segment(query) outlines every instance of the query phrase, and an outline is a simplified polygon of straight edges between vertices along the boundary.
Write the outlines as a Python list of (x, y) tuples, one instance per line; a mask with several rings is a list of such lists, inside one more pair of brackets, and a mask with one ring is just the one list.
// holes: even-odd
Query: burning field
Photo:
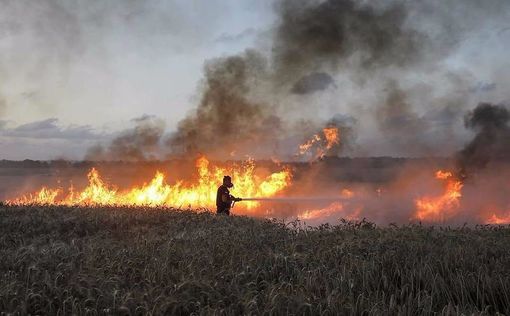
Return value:
[[(193, 182), (178, 181), (172, 185), (167, 184), (164, 174), (158, 171), (152, 179), (140, 186), (125, 190), (119, 189), (103, 181), (98, 171), (93, 167), (87, 175), (89, 184), (82, 190), (76, 191), (72, 186), (65, 191), (61, 189), (53, 189), (44, 187), (36, 193), (23, 196), (13, 200), (8, 200), (6, 204), (17, 205), (55, 205), (78, 206), (137, 206), (160, 207), (184, 207), (200, 209), (208, 208), (212, 210), (215, 206), (216, 190), (224, 175), (232, 175), (236, 181), (236, 193), (240, 196), (249, 196), (272, 197), (290, 185), (291, 179), (291, 174), (289, 170), (272, 173), (263, 179), (254, 173), (255, 165), (254, 161), (248, 161), (239, 166), (225, 167), (211, 166), (207, 158), (201, 157), (196, 162), (196, 173), (197, 179)], [(257, 207), (258, 203), (250, 202), (245, 204), (247, 210)]]
[[(317, 147), (313, 157), (319, 152), (318, 160), (299, 163), (259, 162), (252, 160), (224, 163), (211, 162), (204, 155), (185, 167), (176, 164), (166, 172), (158, 171), (142, 180), (136, 180), (141, 177), (127, 171), (139, 168), (140, 163), (134, 163), (130, 167), (116, 166), (118, 172), (109, 172), (109, 168), (98, 165), (86, 171), (86, 181), (78, 175), (85, 171), (68, 170), (66, 174), (49, 168), (61, 176), (52, 176), (52, 182), (57, 183), (57, 187), (45, 186), (30, 193), (10, 193), (15, 196), (6, 200), (5, 205), (18, 206), (128, 207), (141, 206), (150, 209), (166, 207), (215, 212), (216, 190), (225, 175), (231, 175), (235, 184), (232, 194), (245, 200), (236, 203), (233, 214), (290, 220), (299, 219), (311, 225), (327, 223), (337, 223), (342, 219), (353, 221), (365, 219), (384, 225), (392, 223), (420, 223), (432, 225), (493, 224), (510, 224), (507, 194), (510, 188), (507, 184), (507, 164), (501, 161), (493, 166), (500, 168), (497, 174), (487, 169), (467, 177), (459, 171), (457, 162), (450, 159), (403, 159), (377, 158), (368, 159), (326, 158), (327, 145)], [(117, 177), (124, 183), (135, 183), (130, 186), (121, 186), (114, 181)], [(300, 146), (300, 155), (305, 146), (310, 149), (313, 141)], [(173, 170), (178, 170), (179, 176), (170, 179)], [(135, 178), (126, 181), (130, 174)], [(64, 188), (61, 183), (70, 183)], [(158, 168), (165, 165), (159, 162)], [(312, 140), (320, 139), (316, 135)]]
[[(198, 81), (192, 104), (178, 115), (170, 96), (146, 97), (136, 85), (144, 86), (148, 91), (178, 89), (179, 84), (150, 79), (148, 84), (137, 79), (126, 89), (110, 88), (120, 94), (110, 100), (142, 100), (131, 110), (136, 116), (113, 132), (90, 123), (100, 119), (105, 126), (120, 118), (116, 114), (108, 115), (94, 104), (108, 104), (105, 98), (77, 106), (76, 100), (81, 98), (82, 87), (75, 87), (76, 95), (58, 108), (62, 111), (71, 108), (79, 112), (64, 115), (80, 121), (80, 115), (90, 118), (87, 125), (58, 126), (58, 117), (17, 125), (0, 117), (0, 142), (15, 151), (35, 147), (47, 157), (59, 157), (43, 144), (68, 144), (61, 149), (66, 153), (82, 152), (74, 162), (50, 162), (37, 174), (21, 170), (18, 178), (12, 168), (5, 168), (5, 181), (1, 181), (0, 198), (8, 206), (129, 207), (138, 206), (150, 208), (171, 207), (214, 212), (216, 191), (224, 175), (231, 175), (235, 185), (232, 194), (244, 200), (235, 205), (234, 214), (290, 220), (299, 219), (313, 225), (365, 219), (382, 225), (416, 223), (435, 225), (510, 224), (510, 187), (507, 180), (510, 173), (510, 114), (508, 106), (508, 73), (502, 70), (507, 66), (509, 1), (491, 0), (489, 4), (479, 5), (477, 1), (448, 0), (449, 3), (390, 0), (379, 4), (353, 0), (273, 0), (271, 7), (272, 21), (259, 32), (249, 27), (246, 32), (259, 34), (251, 43), (201, 60), (203, 67), (195, 71)], [(12, 40), (26, 51), (41, 52), (41, 60), (66, 60), (77, 69), (84, 69), (76, 55), (101, 52), (80, 45), (74, 50), (66, 51), (59, 38), (83, 40), (95, 44), (102, 41), (95, 30), (112, 35), (104, 26), (120, 17), (119, 24), (136, 30), (121, 35), (138, 34), (138, 38), (126, 39), (126, 45), (151, 36), (147, 30), (167, 30), (169, 19), (159, 16), (158, 5), (125, 5), (106, 7), (96, 2), (88, 12), (78, 5), (62, 6), (43, 0), (40, 9), (27, 16), (28, 29), (19, 28), (11, 16), (18, 16), (23, 6), (10, 5), (3, 24), (12, 26)], [(6, 96), (0, 95), (0, 114), (7, 109), (21, 118), (30, 113), (17, 112), (26, 101), (8, 98), (18, 94), (28, 100), (38, 94), (17, 90)], [(65, 30), (58, 23), (70, 24), (69, 18), (75, 22), (72, 34), (57, 36), (48, 30)], [(99, 73), (114, 66), (104, 65), (104, 55), (88, 65)], [(154, 100), (167, 100), (151, 108), (158, 115), (146, 114), (142, 104)], [(221, 35), (214, 43), (201, 40), (207, 46), (245, 37)], [(42, 35), (57, 48), (55, 52), (38, 40)], [(79, 70), (74, 81), (62, 78), (56, 82), (78, 82), (85, 77)], [(143, 61), (120, 68), (128, 70), (153, 58), (144, 55)], [(155, 47), (160, 37), (150, 45), (142, 43), (134, 49)], [(102, 115), (89, 116), (88, 107), (94, 108)], [(180, 44), (201, 32), (192, 31)], [(476, 54), (472, 51), (480, 47), (492, 47)], [(123, 56), (128, 49), (123, 49), (113, 56)], [(42, 99), (37, 102), (38, 107), (50, 102)], [(16, 61), (19, 54), (15, 49), (11, 59)], [(134, 22), (129, 19), (133, 14), (141, 19)], [(129, 81), (122, 72), (117, 79)], [(152, 63), (154, 69), (167, 68)]]
[[(78, 206), (103, 207), (141, 206), (150, 208), (169, 207), (215, 211), (216, 190), (225, 175), (231, 175), (235, 184), (232, 194), (244, 200), (235, 206), (234, 214), (291, 220), (298, 219), (312, 225), (335, 223), (342, 219), (353, 221), (367, 219), (379, 224), (390, 224), (421, 223), (434, 225), (493, 224), (510, 224), (510, 210), (508, 177), (510, 168), (506, 160), (510, 148), (509, 125), (510, 115), (507, 109), (499, 105), (481, 104), (466, 116), (466, 126), (473, 129), (477, 134), (453, 159), (443, 159), (337, 158), (331, 157), (330, 153), (342, 145), (341, 131), (335, 127), (326, 127), (297, 147), (295, 157), (308, 162), (296, 162), (262, 161), (260, 167), (255, 160), (223, 162), (212, 162), (205, 156), (199, 156), (191, 166), (176, 165), (166, 173), (158, 170), (143, 180), (138, 175), (126, 182), (131, 183), (128, 187), (119, 186), (114, 180), (121, 174), (129, 174), (130, 168), (138, 168), (136, 163), (128, 167), (118, 167), (118, 173), (107, 176), (112, 180), (106, 180), (99, 169), (103, 169), (100, 163), (88, 170), (86, 183), (81, 178), (76, 181), (82, 185), (74, 185), (75, 174), (54, 177), (59, 187), (44, 186), (31, 193), (11, 193), (12, 197), (6, 199), (5, 204), (15, 206)], [(179, 176), (169, 177), (175, 171)], [(66, 188), (61, 183), (70, 183)]]
[(510, 315), (510, 23), (510, 0), (383, 0), (214, 0), (204, 1), (0, 0), (0, 297), (0, 315), (269, 315)]

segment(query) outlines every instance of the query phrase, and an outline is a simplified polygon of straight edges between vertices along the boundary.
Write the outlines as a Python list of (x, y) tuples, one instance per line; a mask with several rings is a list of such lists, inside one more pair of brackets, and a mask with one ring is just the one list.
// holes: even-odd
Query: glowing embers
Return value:
[(443, 222), (455, 216), (460, 206), (460, 200), (462, 196), (461, 190), (463, 186), (462, 182), (455, 178), (451, 172), (439, 170), (435, 175), (436, 178), (445, 182), (443, 194), (436, 196), (428, 196), (419, 198), (415, 201), (416, 209), (414, 216), (416, 219), (427, 222)]
[[(228, 167), (211, 166), (207, 158), (201, 156), (196, 163), (198, 177), (197, 181), (189, 182), (180, 180), (172, 185), (167, 184), (164, 173), (158, 172), (150, 182), (125, 190), (121, 190), (103, 181), (97, 169), (92, 169), (88, 174), (88, 185), (81, 192), (75, 192), (73, 187), (67, 188), (67, 193), (61, 189), (51, 189), (44, 187), (36, 193), (27, 195), (8, 201), (7, 204), (18, 205), (36, 204), (65, 205), (145, 205), (150, 206), (197, 207), (214, 208), (216, 191), (224, 175), (231, 175), (235, 183), (235, 187), (232, 193), (240, 197), (249, 196), (272, 197), (290, 185), (292, 173), (287, 168), (262, 178), (255, 173), (255, 164), (251, 159), (239, 166), (235, 165)], [(248, 209), (258, 206), (258, 202), (247, 202), (242, 204)]]

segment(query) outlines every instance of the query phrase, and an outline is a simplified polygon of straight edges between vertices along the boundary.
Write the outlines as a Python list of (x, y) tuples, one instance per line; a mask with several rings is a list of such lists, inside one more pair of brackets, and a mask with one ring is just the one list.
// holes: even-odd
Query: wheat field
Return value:
[(337, 225), (308, 227), (302, 223), (248, 218), (216, 216), (212, 213), (170, 209), (129, 208), (11, 207), (0, 206), (0, 314), (104, 315), (173, 314), (320, 314), (388, 315), (475, 314), (510, 314), (510, 229), (506, 227), (478, 227), (438, 228), (415, 225), (378, 227), (366, 221), (352, 223), (339, 221)]

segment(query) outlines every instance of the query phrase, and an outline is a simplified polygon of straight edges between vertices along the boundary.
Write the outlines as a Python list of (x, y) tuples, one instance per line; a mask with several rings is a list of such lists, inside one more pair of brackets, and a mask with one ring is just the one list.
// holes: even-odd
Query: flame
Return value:
[[(66, 205), (70, 206), (77, 205), (100, 205), (133, 206), (137, 205), (152, 206), (164, 206), (179, 207), (183, 206), (205, 208), (215, 208), (216, 188), (222, 181), (224, 175), (231, 175), (235, 184), (232, 194), (241, 197), (270, 197), (280, 192), (291, 184), (291, 173), (288, 168), (272, 174), (265, 178), (261, 178), (255, 174), (255, 165), (253, 161), (249, 160), (240, 166), (233, 166), (225, 168), (210, 165), (209, 160), (205, 157), (200, 157), (196, 162), (198, 180), (194, 183), (188, 183), (181, 180), (172, 185), (167, 184), (164, 174), (158, 171), (150, 182), (127, 190), (121, 191), (102, 180), (98, 171), (93, 168), (88, 174), (88, 186), (80, 192), (75, 192), (73, 187), (69, 187), (67, 195), (60, 189), (51, 189), (44, 187), (37, 193), (23, 196), (6, 202), (13, 205), (40, 204)], [(258, 206), (258, 202), (251, 202), (242, 203), (248, 210)]]
[(510, 224), (510, 212), (507, 212), (505, 215), (501, 216), (496, 215), (496, 213), (493, 213), (485, 222), (486, 224), (501, 225), (506, 224)]
[(304, 143), (300, 145), (299, 146), (300, 151), (298, 152), (302, 155), (306, 153), (311, 149), (314, 144), (321, 141), (321, 140), (320, 136), (316, 134), (311, 139)]
[[(298, 218), (302, 220), (312, 220), (329, 217), (336, 215), (340, 218), (341, 217), (348, 220), (358, 220), (362, 209), (362, 207), (358, 207), (351, 211), (347, 210), (342, 202), (332, 202), (328, 207), (316, 209), (307, 210), (298, 215)], [(354, 197), (355, 193), (348, 189), (342, 189), (339, 195), (345, 198), (349, 199)]]
[(439, 170), (435, 175), (437, 179), (446, 181), (445, 191), (442, 195), (434, 197), (423, 197), (416, 200), (415, 203), (416, 207), (415, 218), (424, 221), (432, 222), (443, 221), (453, 216), (460, 205), (460, 199), (462, 195), (461, 191), (463, 186), (462, 182), (456, 179), (451, 172)]
[(315, 150), (314, 158), (320, 158), (324, 157), (327, 153), (327, 151), (331, 150), (334, 146), (340, 144), (340, 133), (337, 127), (328, 127), (323, 129), (321, 134), (315, 134), (308, 140), (304, 143), (299, 146), (299, 155), (304, 155), (310, 153), (314, 148)]
[(496, 206), (492, 205), (487, 207), (486, 212), (483, 212), (482, 218), (483, 218), (485, 224), (492, 224), (497, 225), (510, 224), (510, 209), (507, 205), (507, 207)]
[(314, 209), (305, 211), (301, 213), (298, 217), (298, 219), (303, 220), (314, 220), (322, 218), (326, 218), (334, 216), (338, 216), (338, 219), (342, 218), (351, 221), (355, 220), (359, 220), (360, 215), (361, 213), (362, 207), (357, 207), (350, 211), (346, 209), (343, 203), (339, 202), (335, 202), (324, 208)]
[(309, 220), (330, 216), (336, 213), (341, 213), (344, 209), (344, 205), (339, 202), (335, 202), (324, 208), (316, 209), (314, 209), (305, 211), (298, 216), (299, 219), (305, 220)]
[(438, 179), (445, 180), (451, 177), (453, 177), (453, 174), (450, 172), (441, 170), (437, 170), (435, 176)]
[(341, 192), (341, 196), (347, 198), (352, 198), (354, 196), (354, 192), (348, 189), (343, 189)]
[(326, 147), (328, 150), (332, 148), (333, 148), (334, 145), (338, 145), (340, 141), (339, 136), (339, 132), (338, 128), (331, 127), (329, 128), (325, 128), (323, 129), (323, 133), (326, 139)]
[[(50, 189), (46, 187), (42, 187), (40, 191), (34, 194), (30, 194), (17, 199), (15, 204), (56, 204), (57, 196), (61, 193), (61, 189)], [(11, 201), (7, 201), (8, 204)]]

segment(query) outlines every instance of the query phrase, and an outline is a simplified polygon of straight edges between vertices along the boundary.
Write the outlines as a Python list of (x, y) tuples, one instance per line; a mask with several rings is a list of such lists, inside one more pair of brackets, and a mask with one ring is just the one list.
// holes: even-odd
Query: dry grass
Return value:
[(125, 314), (202, 313), (237, 314), (241, 313), (312, 314), (458, 314), (481, 314), (510, 313), (510, 229), (489, 227), (446, 229), (436, 229), (417, 226), (378, 228), (367, 222), (308, 228), (295, 224), (286, 224), (240, 217), (217, 217), (211, 214), (163, 209), (159, 210), (139, 208), (97, 208), (36, 207), (30, 208), (0, 207), (0, 310), (4, 313), (39, 314)]

